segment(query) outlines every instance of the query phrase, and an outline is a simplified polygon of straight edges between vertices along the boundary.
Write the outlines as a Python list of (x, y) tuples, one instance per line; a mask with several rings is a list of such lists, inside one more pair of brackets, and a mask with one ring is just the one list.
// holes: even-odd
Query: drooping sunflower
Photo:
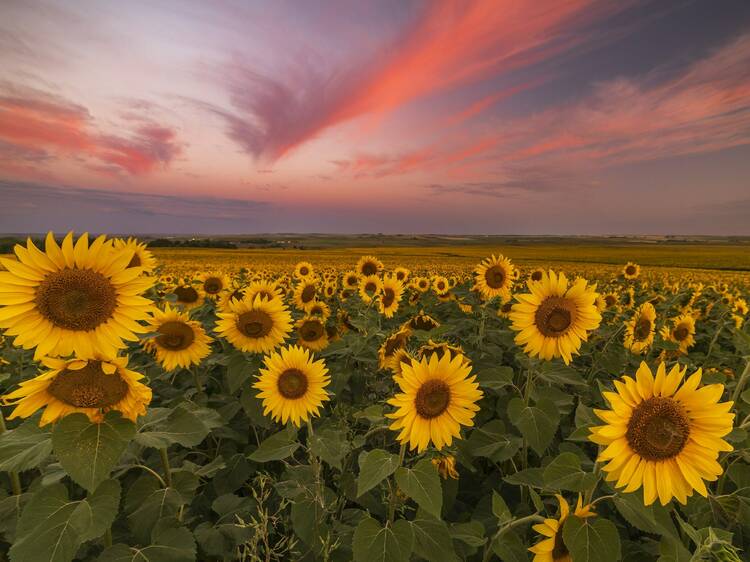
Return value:
[(144, 375), (127, 369), (128, 356), (111, 358), (63, 359), (45, 357), (40, 360), (50, 370), (34, 378), (20, 383), (20, 388), (2, 397), (3, 404), (16, 406), (9, 419), (29, 417), (39, 409), (45, 408), (40, 421), (40, 426), (54, 422), (70, 414), (85, 413), (92, 422), (100, 422), (107, 411), (119, 411), (125, 417), (133, 421), (139, 416), (145, 414), (152, 397), (151, 389), (140, 381)]
[(627, 376), (614, 382), (616, 391), (602, 393), (612, 410), (593, 410), (606, 425), (591, 428), (590, 440), (605, 447), (597, 460), (606, 463), (602, 468), (607, 474), (606, 480), (627, 492), (634, 492), (643, 486), (644, 504), (650, 506), (658, 497), (662, 505), (666, 505), (673, 496), (683, 505), (694, 490), (705, 497), (707, 492), (704, 480), (715, 481), (723, 470), (717, 459), (720, 451), (732, 451), (732, 446), (722, 439), (733, 429), (734, 414), (729, 412), (734, 402), (719, 402), (724, 390), (722, 384), (712, 384), (699, 388), (703, 371), (699, 369), (683, 382), (687, 367), (674, 366), (668, 374), (664, 362), (659, 364), (655, 378), (647, 364), (642, 362), (634, 378)]
[(403, 326), (387, 338), (386, 338), (378, 350), (379, 365), (380, 369), (393, 368), (397, 349), (405, 348), (411, 336), (411, 331)]
[(425, 313), (423, 309), (419, 313), (404, 323), (403, 327), (412, 330), (430, 331), (441, 326), (440, 324), (436, 319)]
[(15, 336), (14, 345), (27, 349), (36, 348), (34, 357), (75, 355), (81, 358), (91, 358), (96, 353), (114, 357), (126, 344), (122, 340), (137, 341), (136, 334), (147, 331), (139, 322), (147, 319), (154, 307), (153, 302), (140, 295), (154, 285), (154, 278), (143, 276), (141, 267), (127, 267), (132, 258), (132, 251), (127, 249), (115, 250), (111, 241), (102, 234), (89, 245), (88, 234), (83, 233), (74, 244), (72, 232), (67, 235), (59, 247), (51, 231), (46, 237), (45, 252), (40, 251), (29, 238), (26, 247), (17, 244), (14, 249), (18, 260), (0, 258), (0, 262), (7, 270), (0, 273), (0, 328), (5, 329), (5, 336)]
[(383, 285), (383, 281), (376, 275), (368, 275), (370, 276), (361, 277), (359, 284), (359, 293), (360, 297), (365, 304), (369, 304), (373, 302), (382, 291)]
[(317, 317), (306, 317), (299, 320), (296, 326), (297, 330), (297, 344), (314, 351), (319, 351), (326, 348), (329, 344), (328, 335), (324, 321)]
[(360, 258), (356, 266), (356, 270), (360, 275), (365, 277), (378, 274), (383, 268), (383, 263), (375, 257), (370, 255), (367, 255)]
[(225, 274), (216, 272), (202, 273), (198, 278), (203, 293), (207, 298), (216, 299), (232, 285), (229, 279)]
[(456, 469), (456, 461), (454, 455), (439, 455), (430, 460), (431, 462), (436, 468), (439, 474), (442, 478), (447, 480), (449, 478), (457, 480), (459, 477), (458, 471)]
[(453, 357), (460, 356), (465, 363), (470, 363), (470, 360), (465, 356), (463, 348), (458, 345), (453, 345), (447, 342), (436, 342), (431, 339), (429, 339), (427, 344), (422, 345), (417, 351), (417, 357), (420, 359), (424, 358), (429, 360), (432, 355), (436, 355), (439, 359), (446, 355)]
[(295, 289), (294, 294), (294, 304), (299, 310), (306, 311), (316, 302), (318, 288), (316, 279), (309, 277), (307, 277), (302, 279)]
[(295, 266), (294, 275), (297, 279), (302, 279), (314, 275), (314, 269), (311, 263), (305, 261), (301, 261)]
[(391, 359), (387, 368), (397, 375), (401, 375), (403, 370), (403, 365), (411, 365), (416, 359), (411, 353), (404, 348), (398, 348), (393, 353)]
[(642, 354), (646, 352), (653, 343), (655, 331), (656, 312), (654, 306), (648, 302), (640, 306), (632, 319), (625, 324), (626, 329), (624, 340), (624, 346), (634, 354)]
[(569, 287), (565, 274), (548, 271), (539, 282), (530, 281), (527, 283), (530, 293), (516, 294), (517, 303), (513, 305), (510, 315), (512, 329), (519, 332), (515, 338), (517, 344), (525, 346), (524, 351), (533, 357), (538, 356), (546, 360), (561, 356), (565, 363), (569, 365), (573, 354), (577, 354), (582, 341), (587, 339), (589, 331), (596, 329), (600, 324), (601, 316), (595, 306), (596, 292), (588, 286), (586, 280), (579, 278)]
[(696, 332), (695, 323), (695, 319), (689, 314), (683, 314), (672, 320), (672, 327), (664, 326), (661, 331), (661, 335), (664, 339), (679, 344), (679, 353), (686, 354), (690, 348), (694, 345), (695, 341), (694, 337)]
[[(546, 538), (527, 549), (534, 554), (533, 562), (574, 562), (563, 539), (563, 525), (570, 512), (570, 508), (566, 500), (561, 495), (556, 494), (560, 507), (558, 519), (546, 518), (543, 523), (535, 524), (532, 528), (541, 535)], [(574, 513), (577, 518), (587, 518), (596, 516), (591, 505), (582, 506), (582, 498), (580, 493)]]
[(489, 300), (496, 297), (501, 297), (508, 300), (513, 285), (514, 275), (514, 267), (510, 260), (501, 255), (497, 256), (492, 255), (481, 262), (474, 270), (475, 280), (475, 285), (483, 298)]
[(234, 346), (244, 352), (267, 353), (283, 343), (291, 330), (292, 320), (291, 313), (279, 299), (267, 300), (260, 295), (256, 295), (253, 301), (246, 297), (242, 300), (229, 302), (229, 311), (218, 313), (219, 320), (216, 325), (216, 333), (224, 337)]
[(402, 444), (408, 443), (410, 450), (417, 449), (420, 453), (426, 449), (430, 442), (439, 450), (446, 446), (450, 446), (454, 437), (460, 438), (460, 426), (473, 426), (473, 418), (480, 408), (476, 403), (482, 398), (483, 394), (471, 373), (471, 367), (463, 363), (461, 357), (452, 358), (446, 353), (440, 360), (435, 354), (429, 360), (423, 359), (410, 365), (401, 364), (402, 374), (394, 376), (394, 380), (399, 386), (402, 392), (387, 400), (389, 404), (396, 407), (396, 411), (385, 415), (395, 421), (390, 425), (391, 429), (400, 432), (397, 438)]
[(183, 280), (173, 288), (172, 293), (175, 298), (175, 304), (185, 311), (201, 306), (205, 299), (205, 295), (200, 286), (192, 283), (188, 280)]
[(272, 419), (285, 424), (289, 421), (298, 427), (312, 416), (317, 416), (324, 402), (330, 399), (325, 387), (331, 382), (324, 360), (315, 361), (309, 351), (299, 346), (287, 346), (265, 358), (265, 367), (259, 370), (258, 381), (252, 386), (260, 391), (257, 396), (262, 402), (265, 415), (271, 415)]
[(640, 274), (641, 270), (641, 266), (632, 262), (628, 262), (622, 269), (622, 273), (625, 279), (632, 280), (638, 278)]
[(133, 237), (126, 240), (120, 239), (115, 239), (114, 244), (115, 249), (121, 250), (132, 251), (133, 255), (127, 267), (141, 267), (144, 273), (151, 273), (157, 268), (157, 261), (150, 250), (148, 250), (146, 243), (142, 243)]
[(403, 284), (395, 278), (395, 276), (386, 275), (383, 280), (381, 293), (378, 300), (378, 310), (387, 318), (392, 318), (398, 309), (403, 294), (404, 288)]
[(150, 331), (159, 334), (144, 343), (144, 347), (149, 351), (154, 352), (157, 360), (167, 372), (179, 367), (188, 368), (199, 363), (210, 354), (210, 344), (212, 340), (205, 332), (199, 323), (190, 319), (188, 315), (170, 307), (167, 303), (164, 311), (156, 310), (153, 319), (150, 324)]

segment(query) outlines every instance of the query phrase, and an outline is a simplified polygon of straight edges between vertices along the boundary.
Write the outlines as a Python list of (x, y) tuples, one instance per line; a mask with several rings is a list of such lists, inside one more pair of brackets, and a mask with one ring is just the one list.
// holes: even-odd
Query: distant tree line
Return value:
[(209, 248), (232, 249), (238, 249), (236, 244), (225, 240), (215, 239), (178, 239), (158, 238), (147, 242), (149, 247), (165, 247), (188, 248)]

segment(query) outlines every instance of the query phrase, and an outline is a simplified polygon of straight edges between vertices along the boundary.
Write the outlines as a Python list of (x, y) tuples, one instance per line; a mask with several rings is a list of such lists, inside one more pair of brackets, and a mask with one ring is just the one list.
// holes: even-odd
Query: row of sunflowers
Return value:
[(41, 248), (31, 240), (15, 247), (15, 258), (0, 258), (0, 322), (3, 366), (0, 465), (8, 484), (0, 499), (2, 551), (14, 562), (28, 560), (529, 560), (539, 561), (741, 559), (750, 544), (749, 369), (747, 282), (646, 281), (638, 264), (627, 262), (616, 277), (587, 279), (541, 268), (523, 270), (506, 257), (491, 255), (471, 270), (443, 274), (434, 268), (388, 267), (369, 254), (346, 268), (320, 268), (305, 260), (286, 273), (248, 265), (229, 271), (174, 272), (160, 268), (145, 243), (68, 233), (61, 241), (49, 232)]

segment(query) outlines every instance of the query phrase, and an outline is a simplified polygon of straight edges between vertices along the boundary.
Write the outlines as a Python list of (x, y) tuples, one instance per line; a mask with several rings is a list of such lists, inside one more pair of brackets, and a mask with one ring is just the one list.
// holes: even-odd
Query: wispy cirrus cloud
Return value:
[(30, 169), (36, 161), (56, 159), (85, 159), (90, 169), (107, 173), (141, 175), (170, 164), (182, 152), (182, 143), (178, 140), (176, 131), (170, 127), (161, 125), (143, 117), (136, 120), (117, 134), (106, 133), (99, 130), (96, 121), (87, 108), (62, 97), (28, 87), (5, 83), (0, 86), (0, 168), (5, 163), (8, 169), (18, 168), (20, 160)]
[(519, 69), (556, 56), (586, 41), (586, 33), (574, 33), (595, 21), (623, 9), (629, 2), (603, 4), (589, 0), (571, 0), (566, 2), (493, 0), (437, 0), (425, 4), (425, 9), (394, 44), (386, 46), (374, 56), (332, 67), (308, 54), (271, 73), (258, 70), (236, 57), (220, 78), (232, 104), (231, 111), (202, 101), (202, 106), (225, 119), (228, 136), (252, 156), (275, 161), (328, 128), (359, 117), (389, 112), (413, 100), (478, 80)]

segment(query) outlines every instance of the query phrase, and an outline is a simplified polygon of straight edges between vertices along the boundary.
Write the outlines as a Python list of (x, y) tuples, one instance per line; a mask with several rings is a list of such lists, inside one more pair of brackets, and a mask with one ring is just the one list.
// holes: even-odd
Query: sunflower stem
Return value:
[(308, 417), (307, 421), (308, 435), (308, 441), (307, 445), (310, 461), (314, 472), (316, 495), (321, 507), (324, 507), (324, 499), (323, 488), (321, 478), (321, 467), (319, 459), (312, 451), (310, 440), (314, 433), (314, 431), (311, 419)]
[[(14, 471), (8, 471), (8, 475), (10, 482), (12, 491), (14, 496), (21, 496), (22, 490), (20, 479), (18, 472)], [(0, 408), (0, 435), (4, 434), (7, 429), (5, 422), (4, 416)]]
[[(395, 481), (395, 472), (394, 470), (393, 483), (389, 484), (390, 490), (390, 495), (388, 513), (388, 521), (389, 523), (393, 522), (395, 516), (396, 504), (397, 496), (396, 495), (397, 485)], [(403, 463), (405, 455), (406, 449), (406, 444), (402, 444), (400, 448), (399, 459), (397, 469), (400, 468)]]
[(197, 368), (194, 367), (190, 369), (193, 375), (194, 383), (194, 384), (198, 393), (202, 393), (203, 391), (203, 387), (201, 383)]
[(742, 391), (747, 381), (750, 376), (750, 357), (745, 366), (745, 368), (736, 385), (732, 395), (731, 399), (733, 403), (733, 408), (737, 408), (737, 402)]
[(108, 527), (103, 537), (104, 547), (108, 548), (112, 546), (112, 534), (111, 527)]
[(165, 476), (164, 480), (167, 487), (172, 487), (173, 484), (172, 481), (171, 469), (168, 456), (167, 450), (168, 449), (164, 448), (159, 449), (161, 461), (163, 466)]

